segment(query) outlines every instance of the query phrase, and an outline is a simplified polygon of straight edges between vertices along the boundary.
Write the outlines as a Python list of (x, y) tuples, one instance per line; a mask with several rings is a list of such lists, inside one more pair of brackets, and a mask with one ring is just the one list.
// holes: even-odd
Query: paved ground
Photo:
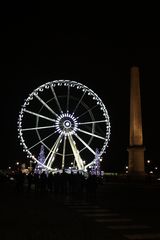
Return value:
[(90, 240), (101, 240), (105, 239), (114, 240), (123, 240), (130, 239), (134, 240), (143, 239), (160, 239), (160, 224), (159, 220), (160, 206), (160, 186), (157, 184), (145, 184), (107, 183), (106, 184), (99, 186), (96, 196), (86, 197), (86, 195), (76, 196), (70, 196), (58, 193), (56, 197), (54, 194), (46, 193), (45, 194), (32, 192), (16, 193), (14, 187), (10, 184), (0, 184), (1, 195), (0, 202), (0, 239), (15, 239), (20, 240), (43, 239), (47, 240), (52, 239), (59, 240), (63, 239)]

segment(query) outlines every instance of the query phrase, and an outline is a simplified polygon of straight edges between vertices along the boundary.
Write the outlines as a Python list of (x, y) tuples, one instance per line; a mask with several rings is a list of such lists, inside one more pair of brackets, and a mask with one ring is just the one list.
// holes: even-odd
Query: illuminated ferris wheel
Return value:
[[(87, 168), (93, 165), (97, 148), (99, 151), (99, 157), (103, 154), (107, 146), (110, 136), (110, 125), (109, 116), (106, 108), (99, 96), (86, 86), (78, 82), (69, 80), (53, 80), (55, 81), (48, 82), (42, 85), (33, 91), (24, 102), (19, 115), (18, 124), (18, 136), (20, 139), (20, 143), (23, 147), (23, 151), (27, 152), (27, 157), (32, 159), (43, 167), (44, 169), (55, 172), (60, 170), (74, 168), (78, 170), (87, 171)], [(42, 163), (37, 159), (42, 145), (44, 146), (45, 155), (45, 159)]]

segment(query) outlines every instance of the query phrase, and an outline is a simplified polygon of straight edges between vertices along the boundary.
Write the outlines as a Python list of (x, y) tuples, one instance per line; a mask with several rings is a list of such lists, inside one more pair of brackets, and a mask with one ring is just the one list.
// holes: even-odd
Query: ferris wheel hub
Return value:
[(59, 116), (58, 117), (56, 121), (56, 128), (58, 132), (63, 134), (66, 135), (70, 134), (74, 134), (77, 130), (78, 123), (75, 117), (72, 116), (74, 115), (67, 113), (69, 112), (65, 113), (64, 113)]
[(71, 124), (70, 120), (65, 120), (63, 124), (64, 126), (64, 128), (71, 128), (72, 124)]

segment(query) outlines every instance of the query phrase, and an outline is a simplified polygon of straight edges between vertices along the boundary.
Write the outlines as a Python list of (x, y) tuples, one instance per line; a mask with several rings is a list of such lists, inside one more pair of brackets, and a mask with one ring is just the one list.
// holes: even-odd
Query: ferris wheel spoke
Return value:
[(84, 92), (76, 106), (73, 112), (74, 115), (75, 113), (75, 112), (80, 104), (83, 98), (86, 93), (87, 92)]
[(89, 135), (100, 139), (105, 140), (105, 138), (90, 132), (85, 131), (81, 129), (77, 128), (77, 130), (84, 133)]
[(46, 158), (45, 159), (44, 163), (45, 165), (48, 159), (52, 153), (56, 143), (56, 141), (53, 146), (49, 149), (49, 152)]
[(75, 160), (77, 164), (79, 170), (83, 170), (84, 168), (83, 160), (81, 158), (78, 150), (75, 144), (71, 134), (69, 134), (68, 137), (70, 145), (72, 149), (73, 154), (75, 158)]
[(51, 168), (52, 165), (55, 159), (56, 153), (58, 150), (58, 148), (61, 142), (62, 138), (62, 132), (57, 139), (55, 143), (52, 148), (50, 157), (49, 158), (47, 163), (47, 167)]
[(45, 116), (31, 111), (24, 109), (24, 112), (26, 112), (30, 114), (44, 119), (54, 122), (56, 122), (56, 120), (54, 119), (49, 118)]
[(79, 134), (74, 134), (85, 147), (91, 152), (95, 155), (95, 151), (84, 141), (82, 141), (84, 140), (77, 135)]
[(98, 106), (96, 105), (94, 105), (94, 106), (83, 113), (76, 118), (79, 118), (83, 116), (89, 112), (90, 112), (96, 107)]
[(69, 111), (69, 105), (70, 91), (70, 85), (68, 85), (67, 96), (67, 104), (66, 108), (67, 106), (67, 111)]
[(80, 125), (92, 124), (97, 123), (107, 122), (106, 118), (105, 120), (93, 121), (87, 122), (77, 123)]
[(24, 131), (37, 130), (46, 129), (51, 128), (55, 128), (56, 126), (57, 125), (53, 125), (49, 126), (40, 127), (28, 128), (24, 128), (23, 130), (23, 128), (20, 130)]
[(65, 162), (65, 158), (66, 146), (66, 136), (64, 136), (63, 149), (62, 162), (62, 169), (64, 169)]
[(55, 113), (48, 105), (49, 104), (47, 104), (36, 94), (33, 95), (47, 108), (52, 114), (54, 114), (57, 118), (58, 116), (59, 115)]
[(43, 144), (48, 151), (50, 150), (48, 146), (43, 142), (42, 144)]
[(59, 102), (56, 94), (54, 89), (52, 85), (51, 84), (51, 89), (55, 99), (58, 107), (61, 113), (62, 112), (63, 112)]
[(49, 138), (57, 132), (57, 129), (56, 131), (52, 133), (46, 137), (42, 139), (32, 146), (33, 147), (28, 148), (28, 150), (29, 150), (35, 147), (39, 144), (43, 142), (44, 141)]

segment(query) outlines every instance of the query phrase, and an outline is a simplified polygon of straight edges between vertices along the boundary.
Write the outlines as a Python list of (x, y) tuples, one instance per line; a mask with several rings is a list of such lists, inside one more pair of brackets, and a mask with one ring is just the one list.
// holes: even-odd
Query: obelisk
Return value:
[(144, 161), (144, 151), (145, 149), (143, 145), (143, 141), (142, 122), (141, 103), (140, 86), (140, 79), (139, 68), (136, 66), (132, 67), (131, 66), (130, 93), (130, 129), (129, 144), (128, 151), (129, 155), (128, 168), (128, 175), (137, 177), (140, 176), (144, 176), (145, 174)]

